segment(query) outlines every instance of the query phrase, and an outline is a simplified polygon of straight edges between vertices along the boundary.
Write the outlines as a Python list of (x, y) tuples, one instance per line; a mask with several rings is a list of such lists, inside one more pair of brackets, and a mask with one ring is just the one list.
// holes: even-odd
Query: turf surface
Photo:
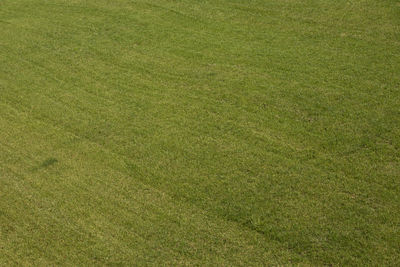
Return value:
[(143, 265), (272, 265), (276, 264), (333, 265), (400, 265), (400, 2), (392, 0), (258, 0), (112, 0), (0, 0), (0, 265)]

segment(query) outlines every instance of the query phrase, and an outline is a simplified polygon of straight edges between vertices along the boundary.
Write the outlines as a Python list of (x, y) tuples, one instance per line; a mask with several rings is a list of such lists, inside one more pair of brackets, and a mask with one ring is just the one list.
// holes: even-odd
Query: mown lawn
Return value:
[(210, 266), (321, 265), (400, 266), (400, 2), (396, 0), (43, 0), (0, 0), (0, 265), (206, 265)]

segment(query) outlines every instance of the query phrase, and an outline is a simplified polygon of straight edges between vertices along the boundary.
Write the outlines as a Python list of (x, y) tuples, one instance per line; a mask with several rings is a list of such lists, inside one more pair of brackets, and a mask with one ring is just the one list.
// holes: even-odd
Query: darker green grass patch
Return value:
[(31, 169), (33, 171), (37, 171), (41, 169), (45, 169), (50, 167), (56, 164), (57, 162), (58, 164), (58, 160), (55, 158), (51, 157), (49, 158), (48, 158), (42, 162), (37, 166)]
[(55, 158), (49, 158), (47, 159), (40, 164), (39, 168), (46, 168), (53, 165), (57, 163), (59, 161)]

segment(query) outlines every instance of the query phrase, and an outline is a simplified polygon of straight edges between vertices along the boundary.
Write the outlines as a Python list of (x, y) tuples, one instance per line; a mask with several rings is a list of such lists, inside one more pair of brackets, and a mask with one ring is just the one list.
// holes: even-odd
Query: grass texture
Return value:
[(0, 265), (42, 266), (47, 265), (191, 265), (222, 266), (309, 265), (400, 266), (400, 2), (392, 0), (25, 0), (0, 0)]

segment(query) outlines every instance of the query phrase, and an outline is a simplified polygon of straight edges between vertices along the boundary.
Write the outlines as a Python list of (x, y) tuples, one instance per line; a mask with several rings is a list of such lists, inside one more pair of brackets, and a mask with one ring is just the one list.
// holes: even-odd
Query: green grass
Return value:
[(400, 264), (400, 3), (393, 0), (169, 0), (0, 0), (0, 265), (213, 265), (322, 265), (395, 266)]

